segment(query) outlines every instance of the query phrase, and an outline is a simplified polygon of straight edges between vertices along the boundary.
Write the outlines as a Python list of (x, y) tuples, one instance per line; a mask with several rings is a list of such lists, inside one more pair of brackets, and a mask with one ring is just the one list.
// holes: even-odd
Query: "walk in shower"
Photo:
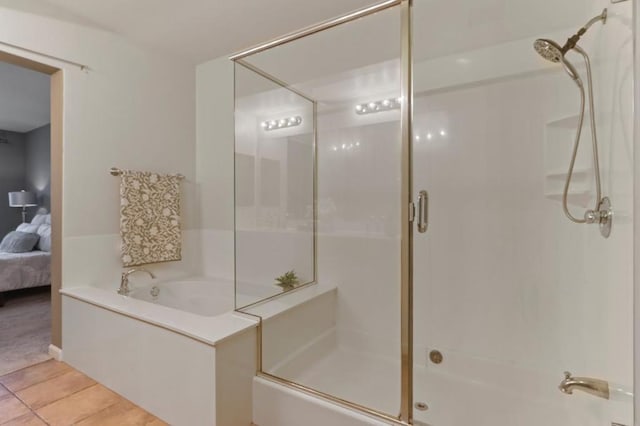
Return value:
[[(235, 191), (236, 309), (261, 317), (260, 375), (396, 424), (560, 426), (633, 425), (633, 45), (632, 2), (601, 0), (546, 0), (542, 1), (390, 0), (233, 55), (235, 78)], [(573, 51), (563, 50), (568, 66), (545, 60), (531, 47), (537, 39), (562, 42), (606, 8), (607, 20), (584, 34)], [(599, 211), (603, 194), (611, 201), (613, 226), (604, 239), (596, 226), (576, 226), (564, 213), (595, 210), (593, 221), (603, 226)], [(579, 50), (589, 54), (594, 107), (581, 114), (581, 94), (567, 74), (588, 75)], [(593, 396), (574, 383), (574, 375), (608, 389)], [(577, 129), (590, 142), (597, 128), (597, 157), (589, 142), (574, 146)], [(300, 293), (314, 287), (321, 302), (301, 298)]]

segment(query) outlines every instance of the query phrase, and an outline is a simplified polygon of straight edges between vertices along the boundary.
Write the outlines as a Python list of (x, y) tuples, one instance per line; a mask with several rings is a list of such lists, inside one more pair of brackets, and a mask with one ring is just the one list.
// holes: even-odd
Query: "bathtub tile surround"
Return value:
[(175, 175), (166, 175), (149, 172), (122, 170), (120, 176), (121, 180), (120, 189), (120, 232), (122, 240), (122, 262), (125, 267), (171, 261), (181, 261), (181, 253), (182, 241), (180, 223), (181, 206), (180, 177)]
[(31, 425), (65, 425), (72, 424), (85, 426), (111, 424), (128, 425), (139, 424), (160, 426), (166, 424), (78, 371), (61, 362), (49, 360), (0, 377), (0, 424)]

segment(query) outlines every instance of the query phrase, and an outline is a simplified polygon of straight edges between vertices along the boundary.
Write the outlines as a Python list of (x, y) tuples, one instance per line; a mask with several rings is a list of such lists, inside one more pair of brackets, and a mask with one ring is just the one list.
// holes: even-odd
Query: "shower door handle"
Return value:
[(417, 224), (418, 232), (423, 233), (427, 232), (428, 224), (428, 213), (429, 205), (428, 192), (425, 190), (420, 190), (418, 197), (418, 220)]

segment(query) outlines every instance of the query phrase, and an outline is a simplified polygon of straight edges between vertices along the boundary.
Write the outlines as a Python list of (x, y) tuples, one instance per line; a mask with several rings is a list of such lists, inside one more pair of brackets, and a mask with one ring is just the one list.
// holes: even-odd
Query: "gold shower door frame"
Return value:
[[(388, 0), (278, 38), (237, 53), (228, 58), (234, 62), (253, 71), (276, 84), (312, 102), (313, 106), (314, 121), (313, 126), (314, 166), (313, 210), (314, 280), (306, 285), (317, 283), (317, 114), (317, 105), (316, 101), (290, 87), (286, 83), (243, 60), (247, 57), (366, 16), (394, 7), (400, 7), (401, 19), (401, 165), (402, 172), (400, 201), (401, 205), (401, 271), (400, 275), (401, 311), (401, 348), (401, 399), (400, 414), (396, 417), (365, 406), (342, 399), (295, 382), (272, 375), (262, 370), (262, 325), (260, 316), (258, 327), (257, 375), (290, 388), (318, 397), (397, 425), (408, 425), (413, 423), (413, 235), (412, 168), (412, 124), (413, 102), (412, 71), (412, 0)], [(279, 294), (265, 300), (281, 296)]]

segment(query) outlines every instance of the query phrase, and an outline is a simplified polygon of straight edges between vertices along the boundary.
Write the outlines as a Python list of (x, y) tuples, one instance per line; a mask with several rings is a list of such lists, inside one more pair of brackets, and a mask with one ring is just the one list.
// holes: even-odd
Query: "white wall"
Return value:
[(196, 166), (199, 200), (198, 216), (201, 225), (202, 275), (232, 279), (234, 275), (234, 104), (233, 63), (224, 57), (199, 65), (196, 69), (197, 90), (196, 95), (197, 108), (196, 133), (197, 137), (196, 158)]
[(185, 234), (184, 258), (182, 262), (153, 267), (161, 276), (188, 273), (195, 267), (192, 229), (197, 226), (195, 190), (195, 77), (192, 67), (168, 56), (151, 53), (131, 44), (117, 35), (4, 8), (0, 10), (0, 40), (27, 48), (89, 65), (91, 71), (85, 72), (75, 67), (33, 54), (26, 55), (21, 50), (5, 49), (9, 52), (64, 69), (63, 248), (63, 286), (92, 285), (116, 289), (121, 269), (119, 257), (119, 181), (107, 172), (110, 167), (181, 173), (185, 175), (183, 211)]

